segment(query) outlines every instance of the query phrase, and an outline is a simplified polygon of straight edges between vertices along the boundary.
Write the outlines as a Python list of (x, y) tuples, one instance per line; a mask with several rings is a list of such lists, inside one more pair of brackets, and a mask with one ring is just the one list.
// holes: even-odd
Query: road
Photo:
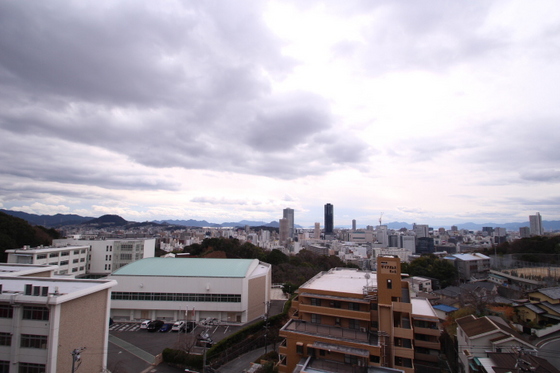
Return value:
[(560, 357), (559, 353), (560, 349), (560, 339), (555, 339), (543, 343), (538, 349), (538, 356), (543, 358), (549, 361), (552, 365), (556, 367), (560, 367)]

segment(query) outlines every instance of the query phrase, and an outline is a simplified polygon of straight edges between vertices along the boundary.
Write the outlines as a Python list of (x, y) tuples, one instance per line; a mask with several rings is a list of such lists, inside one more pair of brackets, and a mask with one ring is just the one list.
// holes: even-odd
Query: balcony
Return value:
[(321, 372), (344, 373), (367, 373), (367, 366), (361, 366), (346, 364), (339, 362), (334, 361), (311, 358), (302, 368), (301, 373), (312, 372)]
[(439, 356), (437, 355), (431, 354), (427, 354), (416, 352), (414, 354), (414, 359), (426, 362), (438, 363), (439, 361)]
[(426, 328), (422, 327), (414, 326), (414, 332), (418, 334), (421, 334), (430, 336), (434, 336), (438, 337), (441, 335), (441, 331), (436, 327), (432, 328)]
[(365, 329), (358, 330), (312, 323), (298, 320), (291, 319), (280, 331), (300, 333), (319, 336), (326, 338), (338, 340), (347, 340), (351, 342), (372, 345), (378, 345), (378, 340), (377, 336), (369, 333)]
[(441, 345), (438, 341), (434, 341), (424, 340), (415, 339), (414, 342), (415, 347), (425, 348), (430, 349), (439, 350), (441, 349)]

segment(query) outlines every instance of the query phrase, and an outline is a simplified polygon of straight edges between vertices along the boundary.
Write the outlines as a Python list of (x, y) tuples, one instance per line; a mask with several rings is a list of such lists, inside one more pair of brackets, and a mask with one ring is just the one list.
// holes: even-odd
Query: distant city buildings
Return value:
[(535, 215), (531, 215), (529, 216), (530, 228), (530, 235), (533, 236), (540, 236), (544, 233), (542, 225), (542, 220), (541, 216), (539, 212), (538, 211)]

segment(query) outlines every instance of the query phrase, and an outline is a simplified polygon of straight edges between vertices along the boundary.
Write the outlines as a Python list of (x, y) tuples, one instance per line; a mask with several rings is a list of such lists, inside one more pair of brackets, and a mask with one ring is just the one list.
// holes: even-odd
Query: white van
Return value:
[(147, 329), (149, 324), (152, 321), (150, 320), (146, 320), (142, 321), (142, 322), (140, 326), (141, 329)]

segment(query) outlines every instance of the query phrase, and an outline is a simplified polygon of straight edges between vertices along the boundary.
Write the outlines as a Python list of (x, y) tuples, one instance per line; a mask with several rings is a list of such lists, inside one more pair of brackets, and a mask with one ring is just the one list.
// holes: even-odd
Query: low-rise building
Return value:
[(455, 254), (445, 257), (445, 259), (450, 261), (454, 264), (458, 271), (459, 280), (465, 282), (475, 280), (485, 279), (488, 277), (490, 270), (490, 257), (479, 253), (473, 253), (471, 254)]
[(484, 358), (488, 352), (518, 352), (520, 348), (530, 351), (534, 351), (534, 346), (524, 340), (518, 332), (510, 327), (504, 320), (499, 317), (493, 316), (486, 316), (479, 318), (473, 315), (469, 315), (456, 320), (457, 324), (457, 338), (459, 349), (459, 360), (461, 372), (466, 373), (470, 372), (469, 367), (474, 358)]
[(154, 257), (155, 253), (155, 238), (116, 239), (82, 239), (69, 238), (53, 240), (53, 246), (60, 247), (71, 246), (76, 245), (89, 247), (88, 256), (88, 264), (86, 270), (88, 275), (100, 277), (105, 276), (122, 267), (137, 260)]
[(115, 271), (108, 278), (119, 282), (112, 292), (111, 315), (114, 319), (127, 320), (156, 319), (197, 321), (208, 318), (214, 318), (225, 323), (245, 323), (266, 315), (266, 307), (270, 300), (271, 278), (271, 266), (255, 259), (180, 258), (147, 258), (132, 263)]
[(70, 275), (77, 277), (85, 275), (87, 271), (87, 263), (89, 246), (80, 245), (80, 246), (51, 247), (47, 246), (32, 247), (26, 246), (20, 249), (15, 249), (5, 250), (8, 255), (7, 263), (12, 264), (47, 265), (57, 266), (55, 273), (58, 275)]
[[(57, 268), (53, 266), (32, 266), (0, 264), (0, 291), (0, 372), (70, 372), (78, 353), (81, 361), (80, 372), (97, 373), (107, 368), (107, 357), (109, 317), (110, 289), (117, 284), (113, 281), (101, 280), (82, 280), (53, 278), (49, 277)], [(85, 323), (91, 327), (84, 327)]]
[(437, 315), (426, 299), (410, 299), (409, 283), (401, 279), (400, 260), (396, 257), (379, 257), (377, 264), (377, 273), (345, 268), (336, 268), (320, 273), (300, 287), (292, 304), (291, 318), (279, 333), (284, 339), (279, 348), (280, 361), (279, 372), (333, 372), (364, 371), (383, 367), (397, 369), (410, 373), (417, 371), (433, 371), (438, 365), (440, 327)]

